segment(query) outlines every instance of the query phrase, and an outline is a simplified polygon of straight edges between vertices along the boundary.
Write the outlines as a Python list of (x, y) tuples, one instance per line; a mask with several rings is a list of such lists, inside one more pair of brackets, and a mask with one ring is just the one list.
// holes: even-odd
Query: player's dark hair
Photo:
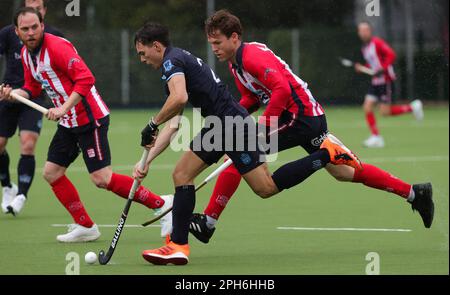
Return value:
[(134, 44), (141, 43), (144, 45), (148, 45), (156, 41), (160, 42), (160, 43), (166, 47), (170, 46), (171, 42), (169, 36), (169, 31), (167, 27), (161, 24), (152, 22), (146, 22), (135, 34)]
[(241, 37), (243, 33), (243, 28), (240, 21), (238, 17), (232, 14), (227, 10), (222, 9), (216, 12), (208, 18), (205, 22), (205, 31), (208, 36), (213, 36), (218, 29), (222, 33), (229, 39), (233, 33), (237, 33)]
[(17, 27), (18, 27), (18, 19), (19, 17), (28, 13), (34, 14), (38, 16), (40, 23), (44, 22), (43, 21), (43, 18), (41, 13), (33, 8), (29, 7), (21, 7), (15, 14), (13, 20), (14, 25)]
[[(46, 8), (47, 8), (47, 0), (42, 0), (43, 4), (43, 7)], [(27, 0), (23, 0), (23, 3), (22, 3), (25, 8), (26, 2)]]

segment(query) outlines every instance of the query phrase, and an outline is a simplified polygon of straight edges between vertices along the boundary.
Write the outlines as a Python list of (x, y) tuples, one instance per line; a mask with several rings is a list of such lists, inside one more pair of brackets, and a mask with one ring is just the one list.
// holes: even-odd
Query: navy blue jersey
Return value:
[(200, 108), (202, 116), (217, 116), (222, 118), (228, 115), (231, 116), (241, 115), (245, 117), (248, 116), (248, 112), (235, 100), (225, 85), (216, 75), (211, 68), (200, 59), (196, 57), (187, 51), (179, 48), (169, 47), (165, 51), (162, 68), (162, 80), (166, 82), (165, 90), (168, 96), (170, 93), (167, 83), (174, 75), (185, 75), (186, 87), (189, 98), (189, 102), (196, 108)]
[[(23, 67), (21, 61), (21, 51), (23, 44), (19, 38), (16, 34), (14, 25), (9, 25), (0, 30), (0, 57), (5, 55), (6, 61), (6, 71), (2, 83), (8, 84), (14, 88), (18, 88), (22, 87), (24, 82), (24, 78)], [(46, 25), (45, 28), (45, 32), (61, 37), (64, 37), (60, 32), (55, 29), (51, 27)]]

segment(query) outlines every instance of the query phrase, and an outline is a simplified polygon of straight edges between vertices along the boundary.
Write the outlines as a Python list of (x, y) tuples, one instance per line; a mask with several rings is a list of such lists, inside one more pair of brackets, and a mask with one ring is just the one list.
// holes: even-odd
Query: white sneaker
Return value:
[(19, 214), (23, 208), (27, 200), (27, 198), (22, 194), (17, 196), (14, 199), (7, 208), (9, 213), (13, 214), (15, 216)]
[(410, 105), (413, 111), (413, 115), (415, 116), (416, 120), (421, 121), (424, 119), (423, 103), (419, 100), (414, 100)]
[(95, 224), (90, 228), (84, 227), (78, 224), (70, 224), (68, 227), (68, 234), (58, 235), (56, 239), (60, 242), (66, 243), (70, 243), (89, 242), (97, 240), (100, 237), (101, 233), (100, 233), (97, 225)]
[[(160, 219), (161, 229), (161, 237), (165, 238), (166, 236), (171, 234), (172, 232), (172, 211), (170, 211), (170, 212)], [(171, 208), (172, 208), (173, 204), (174, 196), (172, 195), (164, 195), (166, 196), (161, 196), (161, 197), (165, 202), (163, 206), (162, 207), (155, 210), (155, 215), (157, 216), (162, 214)]]
[(8, 208), (8, 207), (17, 195), (18, 189), (17, 185), (16, 185), (12, 183), (12, 187), (11, 188), (5, 187), (3, 189), (2, 201), (1, 206), (3, 213), (9, 213)]
[(370, 148), (383, 148), (385, 145), (383, 137), (374, 135), (371, 135), (363, 144), (364, 146)]

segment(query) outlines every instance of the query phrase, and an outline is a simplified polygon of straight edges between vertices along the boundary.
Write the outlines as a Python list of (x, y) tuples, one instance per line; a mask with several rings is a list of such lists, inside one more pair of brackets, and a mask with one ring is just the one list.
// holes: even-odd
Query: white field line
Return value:
[[(407, 163), (430, 162), (449, 162), (449, 155), (437, 155), (435, 156), (416, 156), (394, 157), (379, 157), (361, 159), (366, 163)], [(175, 164), (154, 164), (149, 168), (154, 171), (157, 170), (171, 170), (175, 168)], [(132, 171), (135, 167), (132, 165), (119, 165), (112, 167), (114, 171)], [(68, 168), (68, 172), (77, 173), (83, 172), (87, 172), (87, 169), (83, 166), (74, 166)], [(291, 159), (293, 160), (285, 161), (286, 160), (281, 161), (269, 162), (269, 166), (273, 166), (282, 165), (296, 159)], [(43, 168), (39, 168), (35, 171), (42, 174)], [(14, 176), (18, 172), (14, 171), (10, 171)]]
[(410, 232), (413, 230), (407, 229), (387, 229), (367, 228), (322, 228), (302, 227), (277, 227), (278, 230), (287, 230), (308, 231), (350, 231), (371, 232)]
[[(103, 228), (115, 228), (117, 227), (117, 223), (116, 225), (110, 225), (106, 224), (104, 225), (98, 225), (98, 227)], [(123, 227), (130, 228), (145, 228), (141, 225), (126, 225)], [(68, 227), (68, 224), (51, 224), (51, 227)], [(160, 225), (150, 225), (146, 227), (152, 227), (159, 228), (162, 226)]]

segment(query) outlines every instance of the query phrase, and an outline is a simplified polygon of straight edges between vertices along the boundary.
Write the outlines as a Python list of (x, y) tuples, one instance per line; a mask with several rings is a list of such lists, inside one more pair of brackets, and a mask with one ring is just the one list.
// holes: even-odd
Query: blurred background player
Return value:
[[(3, 213), (10, 213), (15, 214), (21, 211), (27, 199), (27, 195), (33, 180), (35, 172), (35, 149), (42, 126), (42, 114), (39, 112), (25, 105), (16, 102), (0, 101), (0, 179), (3, 190), (1, 206)], [(16, 33), (14, 25), (9, 25), (0, 30), (0, 56), (5, 56), (6, 60), (6, 72), (3, 79), (3, 83), (10, 86), (15, 89), (22, 87), (24, 82), (24, 75), (21, 60), (21, 50), (23, 45)], [(18, 186), (11, 181), (9, 167), (10, 160), (6, 148), (8, 141), (15, 133), (19, 127), (20, 147), (21, 156), (18, 162), (17, 173), (18, 171)], [(44, 19), (47, 12), (47, 7), (44, 0), (24, 0), (24, 6), (33, 8), (39, 11)], [(49, 26), (45, 26), (45, 32), (58, 36), (63, 36), (60, 32)], [(37, 103), (42, 104), (44, 99), (40, 97), (35, 100)]]
[[(365, 147), (374, 148), (381, 148), (385, 146), (385, 142), (379, 131), (374, 113), (376, 105), (379, 104), (379, 111), (382, 116), (396, 116), (413, 113), (417, 120), (423, 120), (424, 116), (422, 102), (419, 100), (415, 100), (409, 104), (399, 105), (393, 105), (394, 85), (396, 78), (393, 65), (396, 59), (396, 54), (392, 48), (382, 39), (373, 35), (373, 29), (370, 23), (366, 22), (361, 22), (358, 26), (358, 33), (359, 37), (363, 43), (362, 52), (367, 64), (365, 66), (373, 70), (375, 74), (372, 79), (370, 88), (365, 98), (363, 108), (366, 116), (366, 120), (371, 133), (371, 136), (363, 143)], [(355, 67), (356, 72), (361, 73), (361, 67), (364, 66), (356, 62)]]
[[(212, 15), (206, 22), (205, 29), (208, 39), (214, 53), (221, 62), (228, 62), (230, 71), (234, 78), (237, 87), (241, 95), (240, 103), (250, 112), (255, 112), (265, 100), (269, 101), (264, 115), (276, 115), (270, 112), (277, 108), (283, 110), (283, 115), (279, 117), (278, 125), (282, 127), (278, 133), (278, 150), (281, 151), (300, 146), (310, 153), (319, 149), (320, 143), (326, 136), (328, 132), (324, 111), (307, 113), (309, 103), (314, 100), (305, 83), (291, 72), (288, 65), (277, 57), (272, 51), (263, 44), (242, 42), (242, 35), (243, 29), (239, 19), (224, 9)], [(426, 227), (430, 227), (433, 219), (434, 205), (432, 199), (432, 189), (431, 184), (424, 184), (412, 185), (405, 182), (373, 165), (363, 163), (363, 170), (357, 170), (348, 166), (336, 166), (329, 163), (326, 167), (327, 171), (338, 181), (360, 183), (372, 188), (383, 190), (396, 194), (412, 204), (413, 209), (418, 210)], [(203, 214), (194, 214), (190, 226), (190, 232), (202, 242), (207, 243), (215, 231), (216, 222), (239, 185), (241, 177), (234, 166), (230, 166), (219, 176), (208, 205)]]
[[(100, 235), (98, 228), (90, 218), (83, 205), (76, 189), (65, 174), (67, 169), (79, 155), (81, 151), (92, 181), (97, 187), (111, 191), (123, 198), (127, 198), (133, 182), (131, 177), (113, 173), (111, 167), (111, 158), (107, 133), (109, 126), (109, 110), (96, 89), (94, 76), (69, 41), (44, 32), (44, 26), (40, 12), (31, 8), (22, 8), (16, 14), (14, 20), (17, 33), (24, 44), (21, 55), (25, 74), (25, 82), (23, 88), (14, 90), (10, 87), (5, 87), (0, 94), (1, 97), (11, 100), (11, 91), (26, 98), (34, 98), (39, 97), (44, 88), (56, 108), (50, 108), (47, 116), (48, 120), (59, 121), (57, 130), (49, 147), (47, 161), (44, 168), (44, 177), (51, 186), (53, 191), (58, 199), (71, 215), (75, 223), (69, 226), (69, 233), (57, 236), (57, 240), (61, 242), (84, 242), (96, 240)], [(165, 201), (140, 185), (135, 195), (135, 200), (149, 208), (161, 208)]]

